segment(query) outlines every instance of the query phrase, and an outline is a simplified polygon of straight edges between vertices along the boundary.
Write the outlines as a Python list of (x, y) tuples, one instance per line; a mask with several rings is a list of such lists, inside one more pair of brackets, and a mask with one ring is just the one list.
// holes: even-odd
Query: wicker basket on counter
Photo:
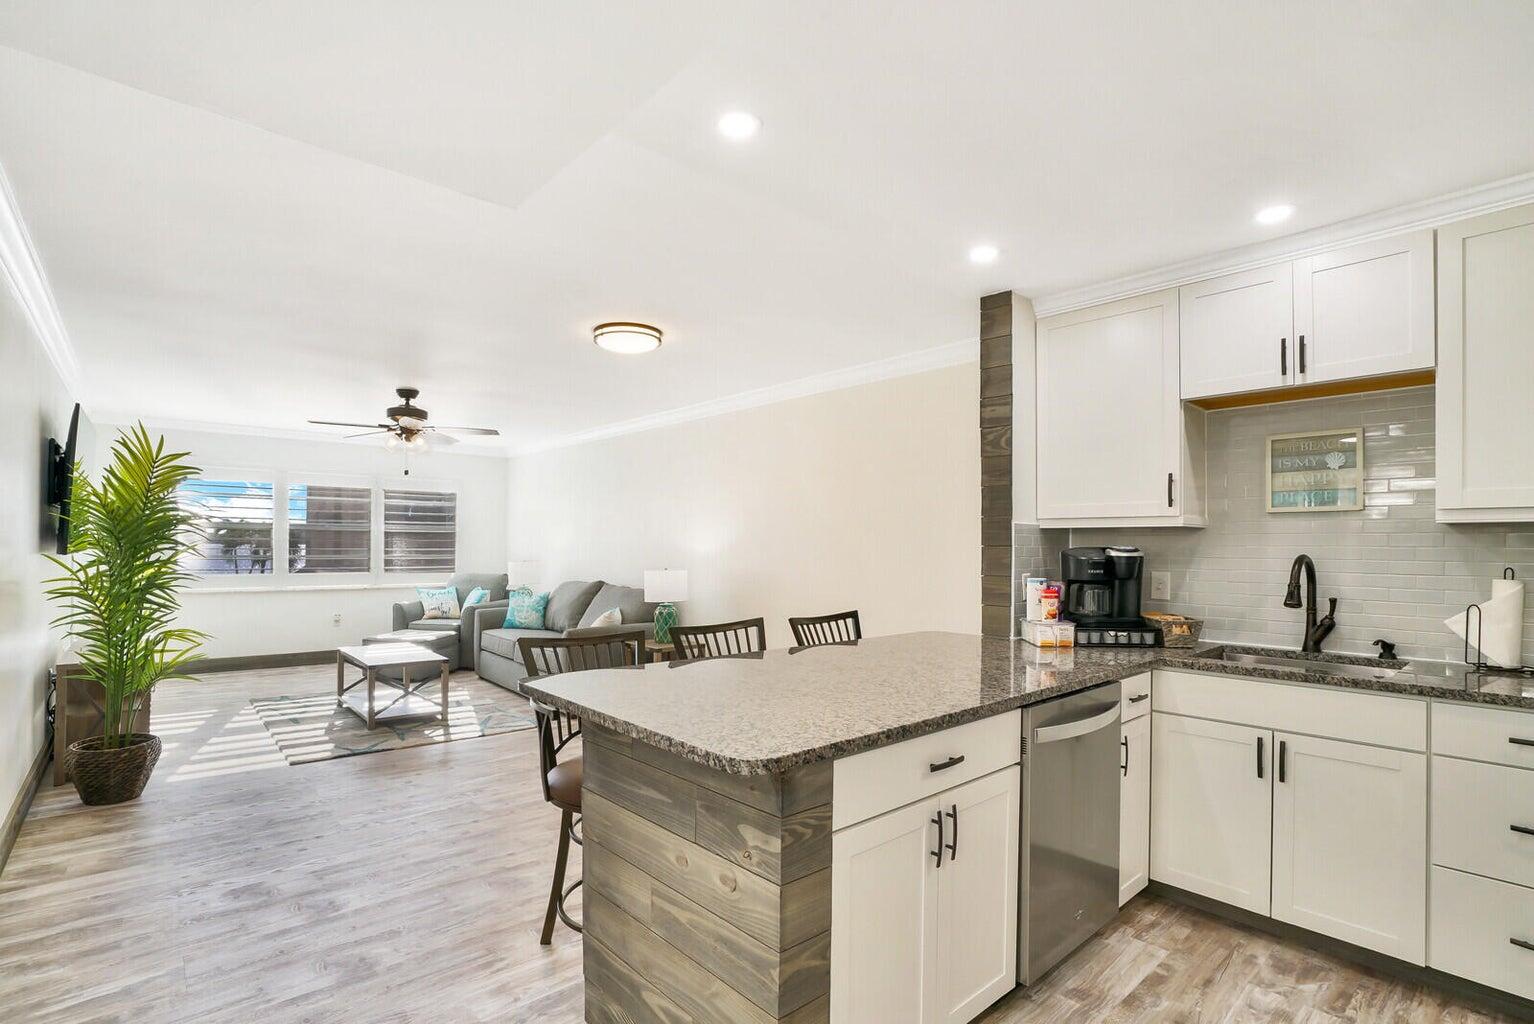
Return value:
[(1202, 619), (1168, 613), (1154, 612), (1144, 612), (1143, 617), (1162, 630), (1162, 646), (1170, 648), (1190, 648), (1197, 644), (1204, 624)]

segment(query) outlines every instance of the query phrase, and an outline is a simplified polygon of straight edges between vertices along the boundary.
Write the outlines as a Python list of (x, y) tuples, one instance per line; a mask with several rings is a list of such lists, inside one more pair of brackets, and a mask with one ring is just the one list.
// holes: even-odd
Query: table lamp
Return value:
[(658, 643), (669, 643), (671, 629), (677, 622), (675, 602), (684, 601), (688, 599), (688, 575), (686, 570), (668, 569), (644, 571), (644, 594), (646, 602), (656, 602), (654, 639)]

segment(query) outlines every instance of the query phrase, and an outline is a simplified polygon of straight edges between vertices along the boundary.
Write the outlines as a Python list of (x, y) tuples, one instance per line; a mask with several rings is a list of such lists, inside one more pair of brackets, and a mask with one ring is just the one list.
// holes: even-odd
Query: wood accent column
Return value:
[(979, 427), (981, 463), (981, 576), (982, 632), (988, 636), (1010, 637), (1012, 630), (1012, 529), (1013, 511), (1012, 446), (1013, 401), (1013, 292), (1004, 290), (981, 298)]
[(828, 1021), (831, 902), (831, 761), (818, 762), (784, 775), (738, 776), (719, 772), (587, 722), (583, 726), (583, 871), (585, 1019), (594, 1024), (629, 1024), (640, 1021), (823, 1024)]

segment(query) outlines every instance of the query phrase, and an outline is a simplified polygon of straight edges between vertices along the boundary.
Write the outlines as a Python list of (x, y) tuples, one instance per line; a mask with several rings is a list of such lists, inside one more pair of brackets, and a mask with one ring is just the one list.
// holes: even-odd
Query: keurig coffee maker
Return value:
[(1061, 616), (1076, 624), (1076, 644), (1089, 646), (1160, 646), (1160, 630), (1141, 617), (1141, 585), (1144, 557), (1139, 549), (1129, 546), (1069, 547), (1061, 553), (1061, 573), (1065, 588), (1062, 598)]

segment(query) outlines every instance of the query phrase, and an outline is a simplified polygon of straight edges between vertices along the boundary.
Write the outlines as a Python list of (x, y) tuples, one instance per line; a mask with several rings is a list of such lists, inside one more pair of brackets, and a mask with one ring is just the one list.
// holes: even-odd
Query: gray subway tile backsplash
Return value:
[[(1442, 622), (1470, 602), (1488, 597), (1492, 578), (1511, 565), (1520, 578), (1534, 578), (1534, 528), (1527, 524), (1440, 525), (1434, 521), (1434, 388), (1419, 388), (1211, 412), (1207, 422), (1207, 489), (1209, 524), (1206, 528), (1045, 530), (1019, 525), (1013, 530), (1017, 582), (1030, 575), (1059, 576), (1059, 551), (1068, 546), (1131, 542), (1146, 551), (1145, 608), (1201, 616), (1206, 639), (1297, 648), (1304, 612), (1281, 606), (1293, 556), (1308, 552), (1318, 566), (1318, 604), (1324, 613), (1326, 597), (1338, 597), (1337, 628), (1324, 645), (1330, 651), (1372, 654), (1375, 638), (1390, 639), (1406, 657), (1459, 660), (1463, 646)], [(1265, 440), (1271, 434), (1360, 426), (1365, 430), (1365, 508), (1361, 512), (1267, 513), (1265, 505)], [(1150, 571), (1171, 572), (1171, 601), (1149, 601)], [(1525, 606), (1524, 660), (1534, 663), (1534, 596)]]

